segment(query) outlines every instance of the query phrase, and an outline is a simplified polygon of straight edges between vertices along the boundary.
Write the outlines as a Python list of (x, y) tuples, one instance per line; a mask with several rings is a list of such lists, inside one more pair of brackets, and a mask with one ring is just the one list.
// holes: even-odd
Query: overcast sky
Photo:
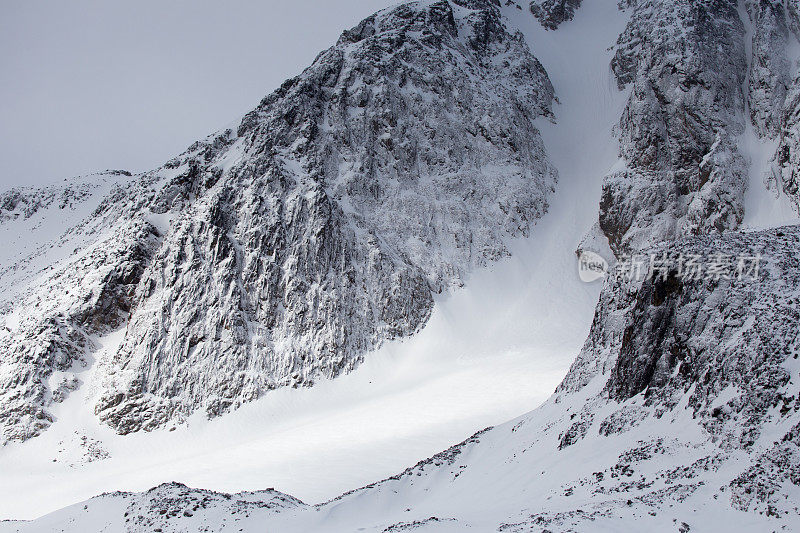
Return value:
[(0, 0), (0, 191), (18, 185), (43, 185), (68, 177), (109, 168), (141, 171), (156, 167), (198, 139), (224, 127), (254, 107), (260, 99), (310, 63), (320, 51), (334, 43), (341, 31), (354, 25), (364, 17), (399, 0), (220, 0), (54, 1)]

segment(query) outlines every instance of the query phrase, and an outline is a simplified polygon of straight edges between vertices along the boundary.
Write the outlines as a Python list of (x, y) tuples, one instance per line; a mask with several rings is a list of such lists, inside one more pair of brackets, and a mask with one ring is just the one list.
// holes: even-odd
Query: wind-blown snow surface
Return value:
[[(587, 334), (600, 286), (581, 284), (576, 273), (575, 247), (596, 219), (602, 178), (617, 162), (616, 143), (610, 132), (626, 99), (610, 75), (608, 48), (625, 25), (625, 16), (609, 4), (590, 2), (557, 32), (545, 32), (532, 17), (512, 14), (553, 81), (560, 103), (555, 109), (556, 125), (542, 119), (539, 125), (549, 156), (559, 171), (559, 185), (548, 213), (533, 230), (530, 238), (514, 243), (511, 257), (470, 276), (464, 288), (437, 300), (431, 320), (422, 332), (403, 342), (393, 342), (365, 358), (365, 364), (350, 375), (318, 383), (311, 389), (282, 389), (223, 418), (209, 422), (194, 417), (188, 426), (122, 438), (98, 424), (91, 411), (91, 390), (80, 390), (56, 409), (57, 422), (41, 436), (22, 445), (13, 444), (0, 451), (0, 467), (6, 480), (0, 488), (0, 517), (29, 519), (108, 490), (144, 490), (161, 482), (174, 480), (219, 491), (257, 490), (268, 485), (313, 503), (387, 476), (464, 438), (485, 426), (517, 416), (541, 403), (561, 380)], [(92, 448), (111, 458), (90, 461)], [(120, 338), (113, 335), (103, 341), (112, 347)]]

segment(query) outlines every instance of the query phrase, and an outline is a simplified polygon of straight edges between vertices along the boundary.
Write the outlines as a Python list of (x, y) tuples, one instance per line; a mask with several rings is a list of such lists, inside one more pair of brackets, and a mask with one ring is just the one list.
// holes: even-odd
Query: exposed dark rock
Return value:
[(546, 29), (553, 30), (557, 29), (559, 25), (573, 19), (575, 11), (580, 7), (582, 0), (533, 0), (530, 4), (530, 9), (532, 13)]
[(603, 188), (599, 224), (616, 254), (633, 252), (658, 242), (690, 234), (717, 233), (738, 227), (744, 215), (743, 201), (747, 182), (747, 163), (738, 151), (737, 138), (745, 130), (741, 117), (746, 103), (742, 90), (747, 71), (747, 59), (744, 41), (745, 29), (734, 0), (640, 0), (627, 3), (632, 18), (618, 41), (612, 67), (621, 88), (630, 87), (631, 94), (616, 131), (620, 141), (620, 153), (628, 167), (607, 176)]

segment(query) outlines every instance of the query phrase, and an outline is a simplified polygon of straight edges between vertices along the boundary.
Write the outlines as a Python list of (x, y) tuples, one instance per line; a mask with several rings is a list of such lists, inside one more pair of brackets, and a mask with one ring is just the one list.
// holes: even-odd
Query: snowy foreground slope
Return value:
[[(489, 2), (425, 2), (382, 12), (346, 34), (328, 54), (347, 53), (367, 39), (369, 51), (357, 56), (356, 72), (393, 45), (411, 46), (415, 71), (431, 72), (463, 58), (481, 71), (454, 76), (516, 125), (465, 148), (503, 160), (505, 166), (480, 165), (476, 180), (492, 178), (485, 199), (505, 185), (516, 199), (519, 171), (534, 177), (529, 216), (538, 217), (550, 206), (537, 228), (496, 226), (491, 208), (476, 219), (468, 255), (461, 246), (459, 216), (442, 223), (442, 228), (459, 227), (450, 243), (438, 230), (423, 244), (395, 239), (396, 212), (412, 221), (421, 213), (402, 200), (384, 210), (357, 170), (338, 171), (324, 194), (347, 215), (357, 237), (370, 228), (382, 228), (376, 247), (392, 250), (390, 266), (424, 273), (426, 290), (403, 302), (430, 314), (434, 292), (464, 282), (470, 288), (469, 270), (515, 249), (506, 245), (472, 256), (472, 245), (483, 227), (502, 237), (532, 235), (532, 245), (562, 240), (562, 249), (594, 249), (622, 265), (630, 251), (671, 261), (642, 279), (611, 278), (605, 282), (585, 344), (553, 396), (535, 411), (475, 436), (394, 476), (314, 506), (274, 490), (225, 494), (168, 483), (146, 492), (109, 493), (29, 522), (2, 522), (0, 531), (558, 531), (697, 530), (788, 531), (800, 529), (800, 390), (798, 384), (800, 297), (800, 228), (782, 225), (796, 216), (798, 10), (794, 2), (631, 0), (619, 3), (537, 0), (528, 5)], [(138, 272), (139, 258), (161, 248), (153, 264), (186, 266), (145, 272), (136, 294), (188, 277), (188, 268), (208, 268), (205, 254), (187, 263), (181, 255), (196, 238), (224, 247), (223, 234), (211, 232), (222, 196), (209, 205), (191, 162), (217, 161), (210, 189), (225, 181), (231, 159), (260, 160), (257, 140), (277, 135), (275, 145), (303, 151), (320, 135), (354, 157), (377, 141), (392, 152), (420, 123), (398, 137), (354, 133), (345, 141), (334, 134), (348, 122), (295, 136), (296, 120), (272, 116), (276, 99), (290, 105), (316, 93), (302, 84), (302, 92), (273, 95), (241, 123), (253, 144), (241, 149), (227, 132), (177, 160), (174, 181), (164, 181), (159, 171), (141, 178), (165, 193), (170, 209), (150, 208), (145, 223), (122, 232), (144, 247), (140, 255), (118, 238), (96, 248)], [(138, 378), (181, 368), (172, 352), (154, 360), (130, 358), (135, 311), (119, 352), (132, 370), (122, 381), (112, 371), (120, 356), (100, 365), (101, 418), (122, 433), (178, 420), (192, 410), (168, 402), (185, 402), (214, 416), (247, 398), (217, 404), (216, 387), (204, 388), (199, 403), (159, 377), (148, 395), (137, 395)], [(439, 191), (443, 183), (407, 191), (401, 150), (374, 169), (375, 186), (390, 188), (383, 201)], [(554, 302), (570, 267), (537, 270), (551, 288), (535, 295), (554, 310), (551, 328), (561, 327), (569, 311)], [(465, 109), (432, 119), (449, 131), (439, 149), (466, 135), (479, 116)], [(528, 113), (496, 101), (496, 91), (518, 98), (525, 86), (537, 88)], [(394, 65), (363, 84), (404, 88)], [(740, 259), (759, 260), (759, 269), (732, 276)], [(533, 160), (516, 158), (522, 138), (506, 143), (509, 134), (524, 137)], [(157, 308), (144, 306), (140, 332), (148, 332)], [(456, 193), (445, 212), (476, 207)], [(448, 61), (426, 63), (428, 49), (449, 51)], [(9, 447), (8, 465), (37, 442)], [(686, 258), (698, 258), (702, 274), (686, 275)], [(388, 103), (366, 99), (364, 106), (378, 114)], [(298, 169), (284, 158), (280, 167), (297, 178)], [(290, 265), (316, 264), (303, 252)], [(213, 349), (199, 340), (185, 354)], [(201, 300), (213, 317), (218, 299)], [(329, 154), (311, 150), (313, 161), (328, 161)], [(554, 167), (559, 170), (558, 188), (550, 196)], [(520, 211), (499, 209), (517, 224)], [(172, 216), (192, 206), (177, 227)], [(530, 121), (555, 116), (558, 125)], [(178, 227), (178, 242), (163, 237)], [(487, 86), (478, 76), (500, 76)], [(63, 394), (80, 385), (67, 380)], [(291, 234), (300, 218), (284, 225)], [(411, 335), (413, 328), (384, 337)], [(80, 337), (65, 339), (82, 349)], [(719, 271), (724, 259), (734, 270)], [(102, 322), (96, 332), (115, 329)], [(550, 111), (553, 94), (561, 104)], [(320, 117), (337, 116), (328, 108)], [(298, 269), (285, 277), (290, 285)]]
[(711, 250), (733, 256), (761, 256), (764, 262), (757, 273), (730, 279), (688, 279), (671, 270), (644, 281), (619, 280), (606, 283), (590, 335), (580, 355), (553, 397), (533, 413), (484, 432), (397, 475), (314, 507), (274, 491), (227, 495), (167, 483), (143, 494), (118, 493), (105, 495), (29, 523), (4, 523), (5, 531), (96, 531), (167, 531), (393, 531), (414, 530), (437, 531), (591, 531), (651, 528), (666, 531), (690, 530), (791, 531), (800, 526), (797, 480), (800, 472), (800, 391), (797, 376), (800, 351), (800, 266), (797, 261), (800, 228), (790, 227), (767, 231), (678, 241), (669, 249), (671, 253), (706, 254)]

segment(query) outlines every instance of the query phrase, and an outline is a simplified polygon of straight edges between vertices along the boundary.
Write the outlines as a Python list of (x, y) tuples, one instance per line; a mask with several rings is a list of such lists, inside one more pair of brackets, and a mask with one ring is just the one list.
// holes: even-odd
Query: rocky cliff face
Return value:
[(800, 166), (800, 76), (794, 82), (792, 87), (788, 93), (786, 102), (782, 111), (782, 122), (784, 126), (780, 134), (778, 147), (775, 154), (771, 171), (766, 180), (770, 188), (785, 195), (793, 201), (799, 213), (800, 211), (800, 175), (797, 170)]
[(769, 138), (777, 138), (778, 144), (766, 182), (771, 189), (790, 198), (800, 213), (800, 177), (797, 170), (800, 164), (800, 67), (800, 16), (795, 2), (761, 2), (748, 8), (752, 16), (756, 21), (753, 41), (754, 51), (754, 62), (751, 71), (751, 92), (758, 96), (753, 100), (764, 102), (761, 106), (753, 103), (753, 121), (762, 136)]
[(795, 81), (787, 94), (787, 98), (782, 111), (782, 121), (783, 127), (780, 134), (778, 147), (772, 162), (772, 169), (766, 180), (770, 188), (785, 195), (793, 201), (800, 213), (800, 175), (797, 170), (800, 166), (800, 75)]
[(530, 11), (546, 29), (553, 30), (557, 29), (561, 23), (572, 20), (576, 9), (580, 7), (582, 0), (535, 0), (530, 3)]
[[(622, 491), (603, 489), (603, 476), (594, 474), (592, 498), (611, 493), (633, 493), (632, 501), (661, 509), (669, 494), (687, 491), (678, 501), (697, 491), (732, 508), (793, 521), (800, 515), (792, 496), (798, 484), (796, 430), (798, 419), (796, 362), (800, 341), (796, 324), (800, 314), (800, 302), (797, 298), (798, 271), (795, 260), (800, 244), (800, 232), (793, 227), (766, 232), (692, 238), (649, 251), (657, 258), (671, 257), (666, 266), (657, 267), (653, 275), (637, 282), (619, 276), (604, 287), (591, 331), (583, 350), (551, 400), (574, 412), (558, 431), (558, 447), (562, 450), (590, 440), (594, 449), (614, 448), (631, 433), (636, 446), (618, 454), (616, 469), (631, 481)], [(676, 470), (651, 471), (674, 460), (680, 463), (681, 446), (692, 447), (696, 456)], [(589, 395), (577, 410), (572, 398), (583, 393)], [(678, 433), (672, 430), (679, 419), (686, 424)], [(696, 258), (687, 269), (686, 258)], [(615, 477), (613, 468), (604, 475)]]
[[(112, 361), (101, 361), (104, 392), (96, 408), (100, 418), (122, 433), (156, 427), (201, 408), (212, 417), (277, 387), (306, 385), (354, 369), (365, 353), (385, 340), (412, 334), (424, 325), (432, 309), (432, 294), (460, 284), (471, 269), (508, 254), (504, 240), (524, 235), (544, 212), (556, 179), (533, 122), (549, 115), (554, 92), (546, 74), (521, 37), (507, 32), (494, 2), (460, 0), (405, 5), (378, 13), (347, 32), (299, 76), (288, 81), (242, 120), (240, 126), (200, 142), (161, 169), (132, 179), (112, 195), (81, 227), (97, 228), (98, 238), (33, 286), (56, 303), (43, 315), (39, 301), (27, 300), (16, 308), (26, 319), (3, 349), (4, 399), (1, 403), (4, 439), (30, 437), (48, 424), (52, 389), (47, 383), (54, 371), (66, 371), (91, 351), (91, 338), (127, 322), (124, 341)], [(29, 356), (31, 347), (51, 355)]]
[[(0, 421), (3, 427), (3, 438), (7, 440), (22, 440), (36, 435), (54, 421), (46, 406), (60, 401), (82, 384), (74, 373), (89, 365), (88, 356), (95, 347), (95, 337), (112, 331), (125, 323), (133, 306), (135, 289), (158, 244), (158, 232), (149, 224), (133, 223), (115, 228), (117, 232), (102, 238), (67, 262), (64, 267), (42, 277), (42, 287), (32, 292), (6, 316), (0, 336), (4, 356), (0, 362)], [(53, 292), (64, 297), (53, 298)]]
[[(636, 448), (619, 456), (620, 462), (627, 457), (644, 467), (654, 453), (678, 456), (681, 443), (703, 452), (692, 464), (686, 464), (669, 485), (685, 480), (692, 493), (708, 483), (714, 500), (721, 500), (733, 508), (795, 521), (799, 511), (790, 496), (798, 483), (796, 429), (798, 419), (796, 361), (800, 344), (796, 323), (800, 315), (800, 301), (797, 297), (798, 272), (795, 259), (800, 243), (800, 232), (794, 227), (773, 231), (691, 239), (651, 251), (657, 257), (671, 257), (671, 264), (643, 281), (631, 282), (619, 277), (605, 286), (586, 345), (552, 400), (569, 405), (571, 395), (595, 389), (558, 435), (561, 450), (585, 440), (601, 441), (649, 425), (639, 436), (651, 434), (646, 441), (639, 441)], [(641, 497), (659, 487), (664, 476), (637, 475), (631, 488)], [(700, 432), (685, 428), (676, 434), (668, 429), (678, 419), (685, 419)], [(699, 258), (700, 269), (681, 267), (681, 259)], [(713, 482), (702, 481), (707, 476), (715, 477)]]
[(36, 435), (54, 420), (46, 406), (60, 401), (82, 384), (76, 374), (88, 365), (96, 337), (123, 326), (132, 308), (135, 289), (158, 244), (159, 232), (144, 220), (122, 220), (114, 206), (128, 184), (130, 173), (113, 172), (79, 179), (66, 185), (49, 187), (42, 190), (12, 190), (4, 195), (0, 227), (10, 246), (3, 251), (0, 287), (0, 353), (0, 423), (2, 440), (22, 440)]
[(795, 3), (780, 1), (709, 1), (697, 2), (645, 0), (619, 3), (630, 12), (630, 22), (618, 41), (612, 67), (621, 88), (627, 88), (632, 93), (617, 129), (621, 154), (627, 167), (606, 177), (600, 209), (599, 226), (616, 254), (627, 253), (684, 235), (714, 233), (737, 228), (741, 222), (750, 161), (743, 157), (738, 144), (749, 122), (760, 138), (779, 142), (767, 183), (796, 201), (795, 159), (798, 61), (800, 54), (798, 14)]
[(796, 2), (772, 1), (747, 1), (742, 4), (741, 15), (749, 25), (746, 43), (751, 51), (746, 89), (748, 100), (749, 117), (757, 135), (764, 140), (777, 142), (777, 148), (764, 180), (768, 187), (777, 195), (785, 195), (798, 207), (798, 184), (796, 172), (797, 164), (798, 127), (800, 68), (800, 19)]
[(742, 15), (750, 27), (748, 34), (751, 55), (747, 89), (750, 118), (759, 136), (773, 138), (779, 135), (784, 125), (784, 109), (797, 69), (795, 62), (800, 56), (796, 50), (798, 26), (796, 3), (778, 0), (758, 1), (750, 1), (744, 2)]
[(599, 222), (615, 253), (624, 253), (683, 235), (723, 231), (736, 228), (742, 221), (747, 163), (738, 151), (737, 139), (744, 131), (743, 113), (745, 102), (743, 91), (747, 68), (744, 26), (734, 1), (703, 1), (644, 0), (626, 3), (631, 17), (627, 27), (619, 38), (612, 67), (621, 88), (629, 87), (630, 97), (617, 129), (621, 153), (627, 167), (608, 176), (603, 188)]
[[(708, 431), (714, 435), (725, 426), (714, 421), (733, 423), (740, 432), (749, 424), (760, 428), (766, 416), (782, 397), (780, 391), (789, 385), (791, 374), (786, 367), (796, 350), (798, 331), (793, 325), (800, 311), (795, 297), (796, 269), (792, 264), (798, 248), (798, 230), (793, 227), (773, 231), (698, 238), (651, 250), (657, 261), (646, 260), (656, 269), (650, 276), (647, 265), (642, 272), (646, 279), (637, 283), (618, 277), (604, 289), (592, 329), (583, 351), (556, 394), (579, 391), (600, 373), (608, 378), (601, 397), (622, 403), (640, 395), (646, 406), (659, 406), (662, 412), (673, 410), (683, 399), (685, 408), (693, 410), (695, 418), (710, 420)], [(743, 392), (743, 397), (729, 405), (736, 413), (712, 411), (710, 407), (725, 388)], [(758, 432), (744, 431), (733, 440), (723, 439), (725, 445), (747, 447), (752, 445)]]

